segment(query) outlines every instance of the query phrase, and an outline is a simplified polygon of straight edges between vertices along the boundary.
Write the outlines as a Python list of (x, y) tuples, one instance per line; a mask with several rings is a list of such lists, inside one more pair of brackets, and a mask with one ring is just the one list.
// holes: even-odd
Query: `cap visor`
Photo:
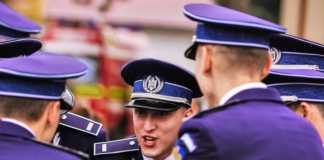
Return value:
[(42, 47), (42, 43), (39, 40), (30, 38), (27, 38), (23, 39), (16, 39), (8, 41), (2, 42), (0, 42), (0, 52), (1, 52), (0, 56), (1, 58), (5, 58), (16, 57), (22, 55), (29, 55), (37, 51)]
[(60, 101), (60, 108), (64, 110), (72, 110), (75, 105), (75, 99), (73, 94), (67, 87), (63, 93), (62, 92), (62, 97)]
[(197, 43), (193, 43), (185, 52), (185, 57), (189, 58), (190, 59), (195, 60), (196, 52), (198, 45)]
[(62, 99), (60, 102), (60, 108), (61, 110), (65, 110), (69, 111), (73, 109), (73, 106), (72, 106), (64, 101)]
[(131, 108), (141, 108), (150, 110), (163, 111), (174, 111), (181, 107), (187, 107), (187, 105), (185, 104), (176, 103), (152, 99), (135, 99), (137, 100), (132, 100), (124, 107)]

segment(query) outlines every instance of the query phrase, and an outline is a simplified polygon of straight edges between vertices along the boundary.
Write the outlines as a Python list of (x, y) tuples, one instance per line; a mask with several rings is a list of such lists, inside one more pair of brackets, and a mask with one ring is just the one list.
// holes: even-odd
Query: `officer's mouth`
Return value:
[(141, 137), (142, 143), (145, 147), (150, 148), (155, 146), (157, 142), (158, 138), (156, 137), (151, 136), (147, 135)]

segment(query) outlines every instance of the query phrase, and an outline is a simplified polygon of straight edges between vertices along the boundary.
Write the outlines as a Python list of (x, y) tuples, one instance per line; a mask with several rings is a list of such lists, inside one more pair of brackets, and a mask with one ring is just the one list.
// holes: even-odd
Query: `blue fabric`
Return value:
[[(188, 90), (178, 86), (167, 83), (164, 83), (163, 88), (157, 93), (155, 94), (161, 95), (174, 97), (178, 98), (184, 98), (188, 100), (188, 102), (191, 102), (192, 96), (192, 92)], [(136, 81), (133, 86), (133, 93), (147, 93), (144, 89), (143, 85), (143, 81), (141, 79), (140, 81)]]
[(317, 65), (320, 69), (324, 69), (324, 56), (320, 54), (313, 54), (301, 53), (285, 52), (281, 52), (281, 57), (277, 63), (275, 64), (298, 65)]
[(56, 160), (60, 159), (69, 160), (77, 160), (81, 158), (75, 156), (50, 145), (35, 141), (33, 136), (26, 129), (22, 127), (12, 123), (6, 122), (0, 120), (0, 160), (17, 160), (21, 159), (28, 160)]
[(6, 75), (1, 75), (0, 78), (0, 95), (7, 96), (24, 97), (28, 98), (47, 99), (60, 99), (62, 93), (65, 89), (65, 80), (58, 80), (54, 81), (35, 79), (31, 79), (19, 77), (15, 77)]
[(196, 3), (184, 5), (184, 14), (190, 19), (198, 23), (196, 30), (196, 35), (195, 35), (198, 39), (194, 39), (194, 43), (185, 51), (185, 57), (191, 59), (195, 59), (197, 44), (202, 43), (208, 43), (224, 45), (249, 47), (262, 48), (267, 49), (269, 45), (268, 42), (270, 38), (270, 34), (271, 35), (287, 32), (285, 28), (279, 25), (273, 23), (251, 15), (241, 12), (217, 5)]
[(301, 117), (297, 115), (282, 103), (280, 99), (279, 93), (271, 89), (248, 89), (240, 92), (232, 97), (228, 102), (226, 107), (217, 107), (199, 113), (187, 121), (182, 124), (179, 134), (180, 137), (185, 134), (189, 134), (194, 141), (197, 147), (194, 151), (187, 154), (185, 160), (196, 160), (201, 159), (216, 160), (280, 160), (307, 160), (324, 159), (323, 147), (319, 136), (313, 127)]
[(41, 48), (42, 44), (39, 40), (30, 38), (30, 34), (39, 33), (41, 30), (40, 26), (21, 15), (1, 2), (0, 3), (0, 58), (7, 58), (14, 57), (22, 55), (29, 55), (35, 52)]
[[(143, 156), (140, 150), (140, 148), (136, 137), (130, 137), (132, 138), (127, 138), (116, 140), (108, 141), (104, 141), (97, 143), (94, 144), (95, 148), (94, 155), (95, 156), (89, 159), (94, 160), (143, 160)], [(105, 145), (107, 150), (103, 150), (103, 145)]]
[(23, 56), (7, 59), (0, 61), (0, 72), (16, 76), (36, 78), (45, 79), (65, 79), (77, 77), (81, 76), (85, 74), (87, 70), (87, 66), (83, 63), (75, 58), (66, 55), (43, 52), (39, 51), (29, 56)]
[(196, 32), (197, 40), (196, 42), (202, 42), (198, 40), (207, 40), (211, 42), (209, 43), (214, 43), (218, 44), (221, 43), (225, 43), (229, 45), (238, 45), (239, 42), (241, 46), (245, 46), (245, 45), (258, 47), (267, 48), (268, 48), (268, 43), (270, 35), (268, 32), (261, 32), (257, 30), (248, 30), (244, 28), (234, 28), (230, 26), (227, 26), (215, 25), (199, 23), (197, 26)]
[(228, 8), (220, 6), (221, 5), (207, 4), (197, 3), (194, 3), (190, 4), (186, 4), (184, 7), (184, 14), (191, 19), (198, 22), (216, 24), (230, 27), (241, 28), (247, 28), (251, 30), (256, 30), (254, 29), (270, 32), (279, 32), (283, 33), (287, 31), (285, 28), (279, 25), (266, 20), (241, 12)]
[(41, 27), (37, 24), (30, 20), (26, 17), (20, 14), (11, 8), (4, 4), (5, 3), (0, 2), (0, 26), (5, 27), (9, 29), (13, 30), (30, 34), (34, 33), (38, 33), (41, 31)]
[(278, 90), (282, 96), (297, 96), (298, 98), (307, 99), (313, 99), (314, 101), (318, 100), (319, 101), (323, 101), (324, 99), (324, 94), (321, 93), (324, 93), (324, 85), (317, 84), (319, 85), (313, 84), (299, 83), (295, 83), (293, 84), (281, 84), (271, 85), (270, 87)]
[[(98, 134), (100, 129), (102, 128), (102, 124), (100, 123), (79, 115), (77, 115), (73, 113), (68, 112), (61, 116), (60, 124), (65, 126), (68, 127), (76, 129), (82, 132), (88, 133), (93, 135), (97, 135)], [(91, 122), (93, 124), (90, 130), (86, 129)], [(65, 118), (62, 118), (63, 117)]]
[(189, 153), (188, 150), (185, 145), (183, 141), (181, 140), (177, 140), (176, 145), (176, 149), (178, 150), (175, 150), (179, 153), (175, 156), (182, 158), (180, 159), (185, 159), (187, 154)]

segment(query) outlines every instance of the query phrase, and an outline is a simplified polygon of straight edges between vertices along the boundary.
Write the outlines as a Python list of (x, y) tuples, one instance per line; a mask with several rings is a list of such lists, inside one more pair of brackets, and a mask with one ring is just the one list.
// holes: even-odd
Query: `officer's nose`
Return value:
[(155, 122), (154, 117), (152, 115), (148, 115), (145, 119), (144, 124), (144, 129), (146, 132), (150, 132), (154, 131), (157, 127), (156, 123)]

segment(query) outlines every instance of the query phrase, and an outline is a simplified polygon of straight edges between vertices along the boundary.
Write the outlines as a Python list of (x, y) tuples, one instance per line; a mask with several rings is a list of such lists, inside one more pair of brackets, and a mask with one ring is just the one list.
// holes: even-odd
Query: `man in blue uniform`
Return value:
[(264, 80), (270, 86), (277, 89), (280, 93), (283, 100), (287, 105), (299, 115), (311, 123), (315, 128), (319, 134), (323, 144), (324, 140), (324, 99), (321, 93), (322, 93), (324, 86), (322, 85), (323, 81), (317, 79), (324, 79), (324, 74), (321, 72), (324, 68), (324, 56), (322, 55), (324, 52), (324, 45), (301, 38), (288, 35), (278, 35), (270, 39), (270, 46), (272, 47), (273, 61), (277, 64), (273, 68), (270, 75)]
[(71, 152), (64, 151), (49, 144), (54, 134), (59, 122), (60, 110), (60, 106), (59, 102), (62, 98), (62, 94), (65, 89), (66, 79), (75, 78), (85, 74), (87, 69), (85, 65), (78, 61), (70, 57), (41, 52), (28, 56), (0, 60), (0, 64), (0, 128), (0, 160), (24, 159), (29, 160), (73, 160), (80, 159), (79, 155)]
[(31, 54), (40, 49), (42, 45), (40, 41), (34, 38), (30, 38), (31, 34), (35, 34), (41, 32), (41, 27), (23, 16), (17, 13), (13, 10), (1, 2), (0, 3), (0, 48), (1, 52), (0, 57), (14, 57), (20, 55), (27, 55)]
[(209, 110), (202, 112), (185, 122), (181, 127), (176, 149), (180, 158), (190, 160), (194, 159), (231, 160), (256, 160), (293, 159), (297, 160), (314, 159), (324, 159), (323, 151), (318, 134), (311, 125), (295, 114), (282, 103), (279, 93), (260, 82), (268, 73), (272, 62), (270, 56), (267, 52), (269, 39), (271, 35), (285, 32), (285, 29), (280, 26), (264, 20), (236, 11), (215, 5), (199, 4), (189, 4), (184, 7), (184, 14), (192, 20), (198, 22), (194, 43), (186, 52), (185, 56), (196, 61), (196, 76), (200, 87), (209, 105)]
[(269, 87), (277, 89), (280, 92), (282, 100), (287, 104), (289, 108), (293, 110), (299, 115), (304, 118), (314, 126), (320, 136), (323, 144), (324, 140), (324, 103), (324, 99), (323, 94), (321, 94), (324, 90), (324, 84), (323, 86), (324, 78), (324, 74), (321, 72), (311, 68), (306, 65), (304, 69), (300, 64), (299, 69), (291, 69), (290, 66), (286, 68), (282, 65), (280, 69), (273, 69), (270, 74), (265, 80)]
[[(121, 75), (125, 82), (133, 87), (133, 91), (131, 95), (131, 101), (125, 106), (133, 109), (133, 121), (135, 134), (144, 157), (144, 160), (174, 160), (175, 158), (171, 154), (174, 145), (175, 145), (180, 126), (186, 117), (190, 116), (192, 112), (191, 107), (192, 98), (196, 98), (202, 96), (195, 78), (191, 73), (175, 65), (163, 61), (152, 59), (139, 59), (131, 62), (125, 65), (121, 71)], [(109, 148), (100, 146), (96, 147), (96, 155), (100, 156), (103, 159), (109, 156), (113, 156), (118, 157), (111, 152), (119, 149), (124, 148), (125, 140), (124, 143), (114, 143), (117, 148)], [(127, 147), (134, 149), (136, 143), (134, 141), (134, 145), (130, 145)], [(109, 144), (103, 143), (104, 146)]]

